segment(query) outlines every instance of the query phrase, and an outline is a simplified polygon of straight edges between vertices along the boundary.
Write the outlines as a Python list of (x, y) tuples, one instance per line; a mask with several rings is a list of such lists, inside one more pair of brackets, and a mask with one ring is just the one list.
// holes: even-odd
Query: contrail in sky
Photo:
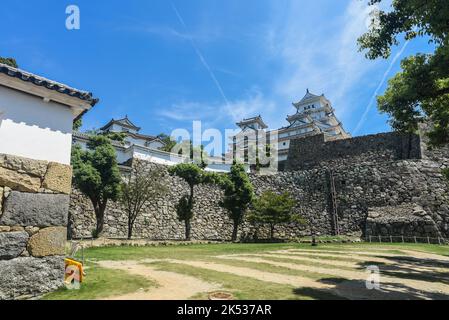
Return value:
[[(221, 95), (227, 105), (229, 105), (229, 100), (228, 100), (220, 83), (201, 52), (195, 42), (191, 35), (187, 34), (187, 36), (193, 48), (201, 62), (208, 72), (213, 81)], [(174, 3), (172, 1), (171, 4), (172, 8), (176, 15), (179, 21), (185, 30), (188, 31), (187, 26), (184, 20), (177, 9)]]
[(403, 53), (407, 46), (410, 41), (411, 40), (407, 40), (399, 52), (395, 55), (390, 64), (388, 68), (384, 74), (382, 79), (374, 93), (371, 99), (362, 116), (353, 132), (355, 136), (359, 131), (366, 121), (368, 114), (376, 100), (377, 95), (387, 79), (387, 78), (393, 67), (397, 61)]

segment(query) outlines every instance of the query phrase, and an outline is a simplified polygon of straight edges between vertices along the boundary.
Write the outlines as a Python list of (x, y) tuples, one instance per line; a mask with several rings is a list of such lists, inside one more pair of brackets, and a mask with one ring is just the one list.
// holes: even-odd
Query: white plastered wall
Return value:
[(45, 102), (42, 98), (24, 93), (7, 87), (0, 86), (0, 153), (15, 155), (38, 160), (44, 160), (56, 162), (64, 164), (70, 164), (73, 116), (70, 107), (53, 102)]

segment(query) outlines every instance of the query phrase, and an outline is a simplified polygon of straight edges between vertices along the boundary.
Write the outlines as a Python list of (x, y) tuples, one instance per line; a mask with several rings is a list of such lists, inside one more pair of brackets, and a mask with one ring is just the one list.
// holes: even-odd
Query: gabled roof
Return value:
[(0, 64), (0, 73), (10, 77), (22, 80), (22, 81), (30, 83), (34, 85), (58, 92), (59, 93), (63, 94), (83, 100), (87, 102), (92, 106), (94, 106), (100, 100), (93, 98), (92, 93), (76, 89), (64, 84), (27, 72), (23, 70), (12, 67), (5, 64)]
[(135, 125), (129, 120), (127, 116), (124, 117), (126, 118), (115, 120), (116, 119), (112, 119), (103, 127), (99, 129), (101, 130), (105, 130), (114, 124), (117, 124), (124, 127), (138, 131), (140, 131), (141, 128)]
[(237, 123), (237, 126), (242, 127), (253, 123), (257, 123), (264, 129), (268, 128), (268, 127), (263, 120), (260, 114), (258, 116), (250, 118), (244, 119), (241, 122)]
[(310, 101), (312, 101), (324, 96), (324, 95), (319, 96), (311, 93), (310, 92), (308, 88), (305, 95), (299, 102), (295, 103), (292, 104), (295, 106), (296, 108), (296, 106), (304, 104)]

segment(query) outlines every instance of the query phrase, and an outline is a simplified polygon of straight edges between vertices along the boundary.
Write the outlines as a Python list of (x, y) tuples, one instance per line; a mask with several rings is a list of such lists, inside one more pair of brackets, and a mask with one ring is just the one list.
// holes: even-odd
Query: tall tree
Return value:
[(228, 213), (233, 222), (232, 242), (237, 240), (238, 229), (244, 218), (245, 213), (253, 201), (254, 193), (254, 189), (243, 164), (234, 164), (231, 168), (231, 172), (221, 178), (220, 183), (224, 191), (224, 199), (220, 202), (220, 206), (227, 210)]
[(260, 224), (268, 224), (270, 228), (270, 238), (274, 240), (274, 233), (276, 225), (285, 223), (298, 222), (303, 222), (303, 219), (297, 214), (295, 214), (293, 210), (297, 204), (295, 199), (287, 192), (280, 194), (278, 194), (272, 191), (265, 192), (259, 197), (254, 200), (253, 207), (248, 216), (249, 221)]
[(106, 207), (109, 200), (116, 201), (120, 193), (121, 177), (116, 158), (116, 153), (110, 139), (104, 136), (92, 136), (87, 145), (88, 150), (84, 150), (78, 145), (74, 145), (72, 153), (72, 163), (74, 176), (73, 181), (76, 187), (91, 200), (95, 212), (96, 220), (96, 229), (93, 236), (98, 237), (102, 235), (104, 224), (104, 219)]
[(182, 197), (179, 202), (176, 208), (177, 208), (178, 219), (185, 222), (185, 230), (186, 240), (190, 241), (191, 237), (191, 219), (193, 218), (194, 196), (194, 188), (198, 185), (204, 183), (216, 183), (217, 175), (212, 173), (208, 173), (201, 169), (198, 165), (190, 163), (183, 163), (169, 168), (169, 173), (173, 176), (177, 176), (183, 179), (188, 185), (190, 190), (189, 194)]
[(150, 168), (144, 161), (134, 160), (132, 164), (131, 171), (128, 175), (126, 180), (121, 187), (121, 194), (119, 200), (128, 216), (128, 239), (132, 238), (134, 225), (137, 218), (143, 211), (144, 207), (167, 192), (167, 189), (163, 182), (164, 173), (162, 169)]
[(18, 65), (15, 59), (11, 58), (6, 58), (0, 57), (0, 63), (5, 64), (12, 67), (17, 68), (18, 68)]
[[(395, 75), (389, 82), (388, 88), (383, 96), (378, 97), (378, 107), (380, 111), (388, 114), (393, 129), (408, 132), (416, 132), (421, 121), (430, 121), (433, 125), (428, 134), (431, 146), (439, 146), (449, 143), (449, 40), (449, 2), (445, 0), (393, 0), (392, 5), (392, 10), (388, 12), (379, 11), (378, 16), (373, 18), (372, 29), (358, 39), (360, 50), (367, 50), (366, 57), (370, 59), (387, 58), (391, 55), (391, 48), (399, 43), (398, 37), (404, 33), (406, 40), (411, 40), (417, 37), (427, 37), (435, 46), (434, 54), (418, 54), (404, 59), (401, 63), (402, 71)], [(370, 0), (368, 5), (374, 5), (384, 0)]]

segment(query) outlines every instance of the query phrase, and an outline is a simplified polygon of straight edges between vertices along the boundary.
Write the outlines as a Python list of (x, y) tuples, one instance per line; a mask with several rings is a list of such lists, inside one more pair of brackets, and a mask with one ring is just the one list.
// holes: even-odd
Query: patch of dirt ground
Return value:
[(136, 261), (102, 261), (97, 263), (102, 267), (122, 270), (131, 274), (143, 276), (151, 280), (156, 282), (158, 286), (154, 288), (149, 288), (148, 291), (140, 290), (136, 292), (118, 296), (109, 297), (107, 300), (186, 300), (198, 294), (220, 290), (220, 285), (206, 282), (190, 276), (177, 273), (157, 270), (147, 265), (143, 265)]

